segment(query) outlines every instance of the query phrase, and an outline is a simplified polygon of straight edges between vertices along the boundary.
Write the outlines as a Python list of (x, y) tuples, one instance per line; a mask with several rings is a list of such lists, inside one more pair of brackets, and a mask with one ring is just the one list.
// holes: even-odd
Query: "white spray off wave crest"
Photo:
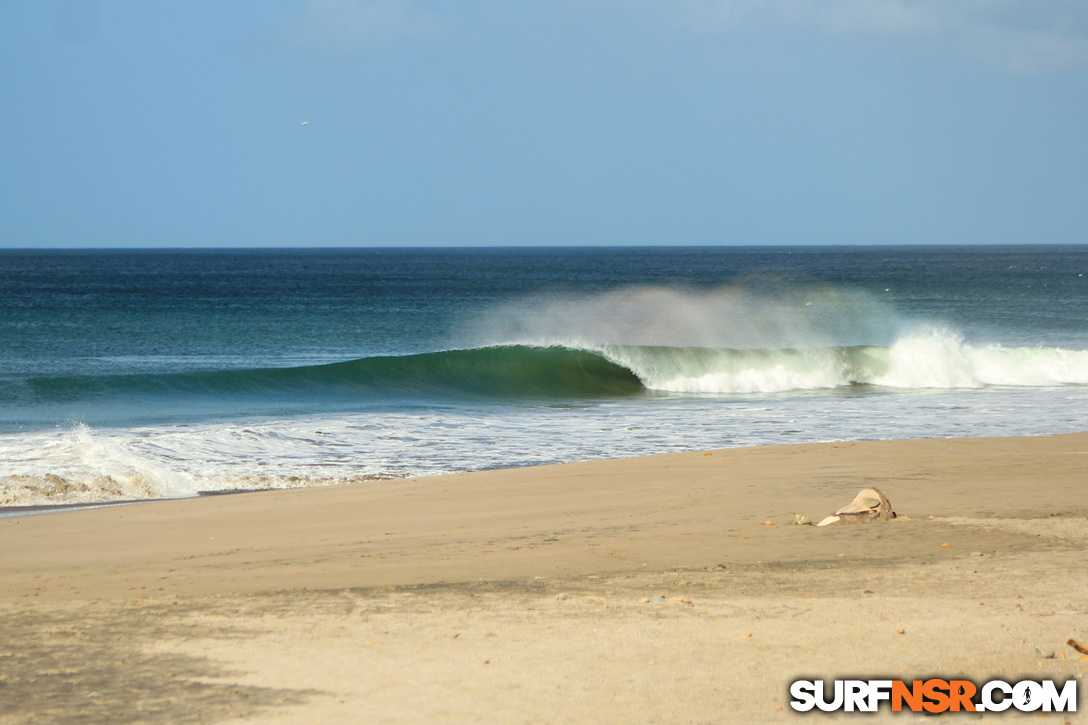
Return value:
[(524, 344), (529, 345), (561, 345), (593, 350), (608, 346), (646, 346), (723, 349), (802, 349), (862, 345), (891, 345), (905, 324), (892, 308), (866, 292), (815, 284), (784, 284), (780, 279), (750, 279), (710, 289), (652, 286), (627, 287), (588, 295), (537, 294), (504, 304), (466, 322), (453, 337), (472, 345)]

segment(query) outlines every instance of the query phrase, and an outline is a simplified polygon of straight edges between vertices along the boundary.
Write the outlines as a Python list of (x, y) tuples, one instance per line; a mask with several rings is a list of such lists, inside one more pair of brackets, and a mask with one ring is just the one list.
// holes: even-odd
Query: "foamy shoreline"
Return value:
[[(122, 499), (110, 501), (100, 501), (6, 506), (0, 506), (0, 518), (23, 516), (53, 514), (100, 508), (113, 507), (181, 500), (181, 498), (144, 498), (142, 499)], [(258, 490), (234, 490), (199, 492), (198, 496), (216, 496), (258, 492), (262, 490), (277, 490), (275, 489), (260, 489)]]
[[(1074, 677), (1088, 669), (1063, 642), (1088, 639), (1088, 579), (1082, 575), (1088, 540), (1088, 433), (1035, 438), (943, 439), (757, 447), (459, 474), (436, 478), (195, 498), (0, 520), (0, 621), (14, 657), (0, 658), (8, 714), (0, 722), (77, 718), (90, 701), (105, 719), (138, 710), (145, 721), (299, 722), (368, 719), (385, 722), (643, 722), (667, 717), (678, 722), (773, 722), (789, 718), (787, 682), (803, 675), (928, 675)], [(816, 520), (874, 484), (888, 496), (901, 517), (893, 522), (826, 529), (789, 525), (795, 512)], [(51, 676), (67, 688), (47, 700), (37, 695)]]

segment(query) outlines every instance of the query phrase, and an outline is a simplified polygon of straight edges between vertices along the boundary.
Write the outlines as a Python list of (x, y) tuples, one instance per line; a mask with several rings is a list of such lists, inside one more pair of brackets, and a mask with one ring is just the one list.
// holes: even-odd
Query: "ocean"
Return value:
[(0, 508), (192, 496), (216, 492), (368, 482), (381, 487), (401, 478), (486, 469), (764, 444), (927, 437), (1042, 435), (1088, 430), (1088, 247), (574, 248), (0, 251)]

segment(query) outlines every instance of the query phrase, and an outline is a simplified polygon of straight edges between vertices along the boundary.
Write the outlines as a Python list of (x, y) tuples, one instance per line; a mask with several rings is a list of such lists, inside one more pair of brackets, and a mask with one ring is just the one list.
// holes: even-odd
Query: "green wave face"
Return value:
[(133, 398), (186, 396), (229, 397), (305, 398), (327, 396), (377, 398), (469, 396), (515, 398), (568, 398), (634, 395), (646, 390), (634, 372), (596, 353), (560, 347), (537, 347), (513, 345), (392, 357), (377, 357), (317, 366), (276, 369), (226, 370), (172, 374), (45, 378), (27, 380), (32, 396), (40, 400), (63, 402), (115, 397)]
[(482, 396), (523, 397), (587, 397), (632, 395), (644, 391), (645, 387), (631, 370), (596, 353), (556, 346), (539, 348), (515, 345), (450, 351), (400, 357), (371, 358), (309, 369), (321, 376), (329, 376), (338, 384), (347, 380), (353, 386), (433, 394), (455, 393)]

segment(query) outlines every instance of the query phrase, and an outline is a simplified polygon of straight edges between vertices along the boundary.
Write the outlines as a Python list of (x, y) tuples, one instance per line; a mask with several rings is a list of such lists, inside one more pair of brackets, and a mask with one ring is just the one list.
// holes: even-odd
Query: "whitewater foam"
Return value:
[(596, 349), (603, 356), (631, 370), (649, 389), (666, 392), (715, 394), (771, 393), (830, 389), (861, 385), (909, 390), (914, 389), (950, 390), (994, 386), (1041, 387), (1068, 385), (1088, 385), (1088, 351), (1074, 351), (1057, 348), (1008, 348), (996, 345), (970, 346), (958, 335), (942, 329), (926, 329), (905, 336), (888, 347), (871, 346), (795, 349), (722, 350), (687, 348), (601, 346)]
[(851, 383), (849, 355), (844, 349), (772, 350), (723, 350), (692, 348), (624, 347), (604, 346), (599, 350), (602, 355), (632, 370), (648, 389), (664, 392), (718, 394), (760, 393), (834, 388)]
[(83, 503), (107, 500), (126, 500), (168, 497), (173, 498), (193, 496), (198, 493), (189, 474), (172, 468), (164, 461), (138, 453), (139, 437), (101, 435), (81, 423), (67, 430), (0, 436), (0, 458), (6, 462), (5, 475), (0, 481), (0, 506), (33, 505), (56, 503)]
[(998, 345), (973, 346), (965, 343), (961, 336), (945, 329), (932, 329), (909, 335), (897, 341), (888, 351), (888, 369), (885, 374), (876, 376), (869, 382), (885, 387), (917, 389), (921, 388), (938, 389), (978, 388), (990, 386), (1043, 387), (1061, 385), (1088, 385), (1088, 352), (1053, 348), (1005, 347)]
[(319, 486), (368, 481), (383, 486), (382, 479), (440, 475), (465, 471), (753, 445), (881, 438), (1034, 435), (1081, 431), (1088, 427), (1088, 386), (899, 391), (893, 394), (870, 394), (849, 388), (834, 394), (655, 395), (576, 403), (494, 403), (450, 406), (421, 412), (389, 411), (325, 414), (272, 420), (103, 429), (79, 428), (0, 435), (0, 459), (5, 462), (0, 481), (0, 503), (8, 506), (190, 496), (209, 492)]

